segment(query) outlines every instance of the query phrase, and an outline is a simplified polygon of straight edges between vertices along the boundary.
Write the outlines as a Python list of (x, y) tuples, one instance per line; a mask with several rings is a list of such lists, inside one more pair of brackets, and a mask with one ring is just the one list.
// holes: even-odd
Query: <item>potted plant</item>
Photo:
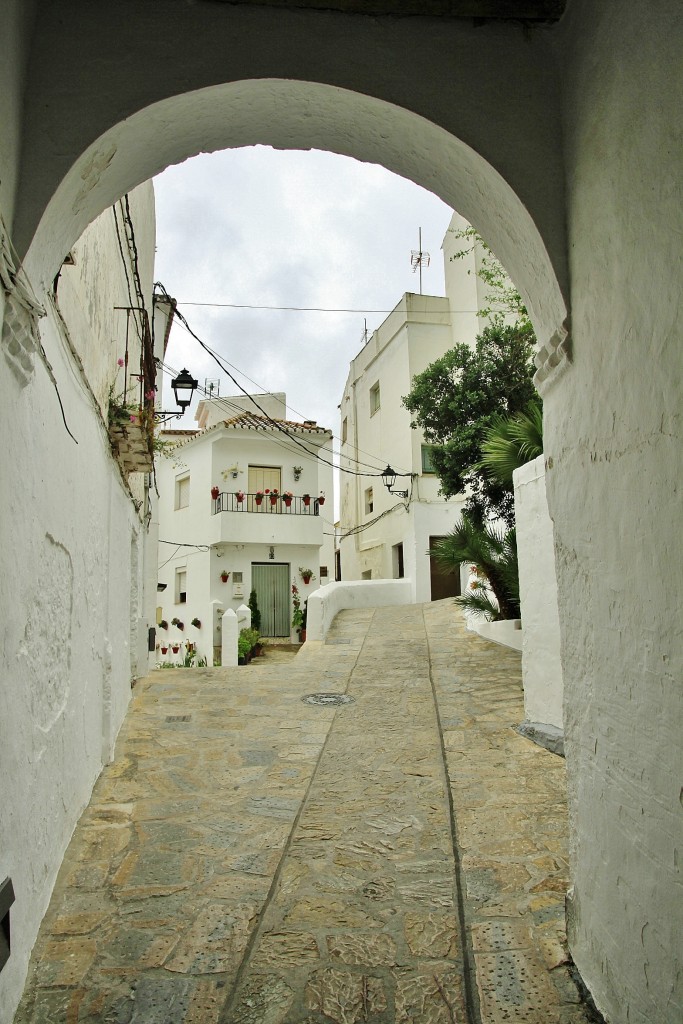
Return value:
[(262, 491), (256, 491), (255, 494), (255, 501), (257, 506), (261, 505), (263, 500), (264, 494)]
[(301, 608), (300, 592), (294, 580), (291, 586), (293, 612), (292, 617), (292, 629), (297, 632), (300, 637), (300, 632), (304, 624), (304, 614)]
[(214, 500), (218, 499), (220, 492), (220, 490), (218, 486), (213, 486), (211, 489), (211, 496)]
[(236, 498), (238, 503), (242, 503), (244, 501), (245, 495), (243, 491), (239, 490), (235, 492)]
[(163, 619), (159, 621), (159, 628), (166, 630), (168, 629), (168, 624), (167, 620)]
[(230, 572), (224, 569), (220, 571), (220, 579), (221, 579), (223, 583), (225, 583), (229, 580)]
[(292, 502), (293, 498), (293, 493), (290, 491), (285, 491), (282, 496), (283, 500), (287, 508), (291, 507)]
[(167, 645), (165, 646), (162, 645), (160, 649), (162, 654), (165, 655), (166, 655), (168, 651), (168, 647)]
[(275, 488), (270, 491), (269, 498), (270, 496), (270, 503), (273, 507), (277, 502), (279, 495), (278, 489)]
[(248, 663), (252, 645), (250, 637), (246, 634), (250, 631), (244, 629), (240, 631), (238, 638), (238, 664), (243, 665)]
[(176, 617), (172, 619), (172, 625), (174, 625), (179, 629), (182, 631), (184, 628), (184, 623), (178, 618)]
[(312, 580), (317, 578), (314, 572), (310, 569), (302, 567), (299, 567), (299, 572), (304, 583), (304, 584), (308, 585)]
[(252, 628), (260, 631), (261, 619), (261, 614), (258, 606), (257, 597), (255, 589), (252, 589), (249, 596), (248, 605), (251, 612), (251, 620)]
[(191, 620), (191, 624), (197, 628), (201, 628), (201, 620), (196, 617)]
[(308, 507), (310, 506), (311, 496), (309, 493), (305, 493), (302, 497), (303, 502), (304, 506)]
[(325, 496), (324, 492), (321, 492), (320, 497), (319, 495), (318, 502), (319, 506), (323, 506), (325, 503)]
[(179, 644), (172, 644), (171, 647), (173, 653), (176, 654), (179, 652)]
[(299, 466), (293, 466), (293, 473), (295, 482), (299, 480), (301, 475), (303, 471), (303, 467)]

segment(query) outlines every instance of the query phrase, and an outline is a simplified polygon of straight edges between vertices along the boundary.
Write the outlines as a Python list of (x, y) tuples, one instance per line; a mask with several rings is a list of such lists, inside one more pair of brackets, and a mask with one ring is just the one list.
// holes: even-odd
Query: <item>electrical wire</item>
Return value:
[[(259, 388), (261, 392), (273, 397), (273, 394), (252, 378), (245, 372), (232, 364), (222, 356), (221, 357), (228, 365), (252, 384)], [(344, 456), (357, 465), (366, 467), (375, 470), (377, 466), (349, 456)], [(362, 449), (358, 448), (357, 451), (367, 456), (380, 465), (384, 462), (384, 459)], [(304, 413), (291, 407), (293, 412), (305, 419), (306, 417)], [(342, 438), (337, 435), (333, 434), (333, 440), (337, 440), (341, 444), (345, 443)], [(186, 332), (192, 334), (189, 330), (183, 323), (179, 321), (180, 325)], [(397, 473), (397, 475), (408, 475), (410, 474)]]
[[(340, 308), (328, 307), (306, 307), (248, 304), (209, 302), (203, 302), (178, 300), (179, 304), (186, 306), (234, 309), (243, 309), (261, 311), (321, 312), (330, 313), (373, 314), (388, 314), (394, 311), (395, 307), (387, 309)], [(475, 313), (479, 311), (474, 310), (457, 310), (458, 313)], [(423, 310), (429, 313), (441, 312), (441, 310)]]
[[(297, 438), (292, 434), (278, 421), (269, 416), (252, 395), (248, 393), (226, 367), (219, 356), (212, 351), (192, 329), (183, 314), (179, 312), (176, 307), (175, 315), (199, 345), (212, 357), (219, 367), (235, 385), (256, 407), (268, 422), (277, 430), (287, 436), (289, 440), (308, 455), (318, 457), (322, 462), (350, 475), (369, 477), (381, 477), (382, 473), (376, 473), (361, 472), (337, 466), (322, 459), (308, 448)], [(167, 298), (171, 299), (162, 284), (157, 283), (156, 287), (162, 288), (162, 294)]]

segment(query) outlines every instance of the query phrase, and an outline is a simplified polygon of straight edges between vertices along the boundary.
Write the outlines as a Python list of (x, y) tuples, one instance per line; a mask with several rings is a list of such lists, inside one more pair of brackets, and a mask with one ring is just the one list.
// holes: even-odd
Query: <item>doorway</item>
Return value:
[(290, 564), (265, 562), (267, 563), (252, 563), (252, 587), (255, 591), (261, 618), (260, 632), (264, 637), (290, 638)]
[[(430, 555), (430, 600), (434, 601), (449, 597), (461, 596), (461, 589), (460, 566), (452, 570), (445, 570), (439, 566), (434, 555)], [(429, 536), (429, 551), (433, 550), (440, 540), (445, 539), (439, 536)]]

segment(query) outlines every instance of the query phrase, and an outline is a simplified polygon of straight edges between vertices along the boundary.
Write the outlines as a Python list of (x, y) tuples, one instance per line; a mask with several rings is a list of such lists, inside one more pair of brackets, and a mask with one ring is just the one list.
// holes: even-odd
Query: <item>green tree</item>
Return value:
[(512, 486), (481, 472), (482, 446), (486, 433), (500, 418), (525, 410), (534, 399), (533, 372), (534, 334), (527, 320), (508, 326), (498, 316), (477, 338), (473, 349), (464, 343), (457, 345), (413, 378), (411, 392), (401, 401), (413, 415), (412, 426), (422, 428), (426, 441), (434, 446), (431, 454), (432, 462), (441, 482), (440, 492), (447, 497), (467, 491), (466, 509), (475, 522), (500, 517), (511, 526), (514, 519)]

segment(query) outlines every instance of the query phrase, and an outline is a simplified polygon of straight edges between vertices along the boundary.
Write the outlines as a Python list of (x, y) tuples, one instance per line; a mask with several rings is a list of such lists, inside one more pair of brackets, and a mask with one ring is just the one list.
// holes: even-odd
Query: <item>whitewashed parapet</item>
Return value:
[(337, 613), (343, 609), (378, 607), (408, 604), (413, 603), (413, 588), (412, 581), (408, 579), (398, 580), (367, 580), (330, 583), (312, 593), (308, 598), (307, 627), (307, 640), (323, 641)]

